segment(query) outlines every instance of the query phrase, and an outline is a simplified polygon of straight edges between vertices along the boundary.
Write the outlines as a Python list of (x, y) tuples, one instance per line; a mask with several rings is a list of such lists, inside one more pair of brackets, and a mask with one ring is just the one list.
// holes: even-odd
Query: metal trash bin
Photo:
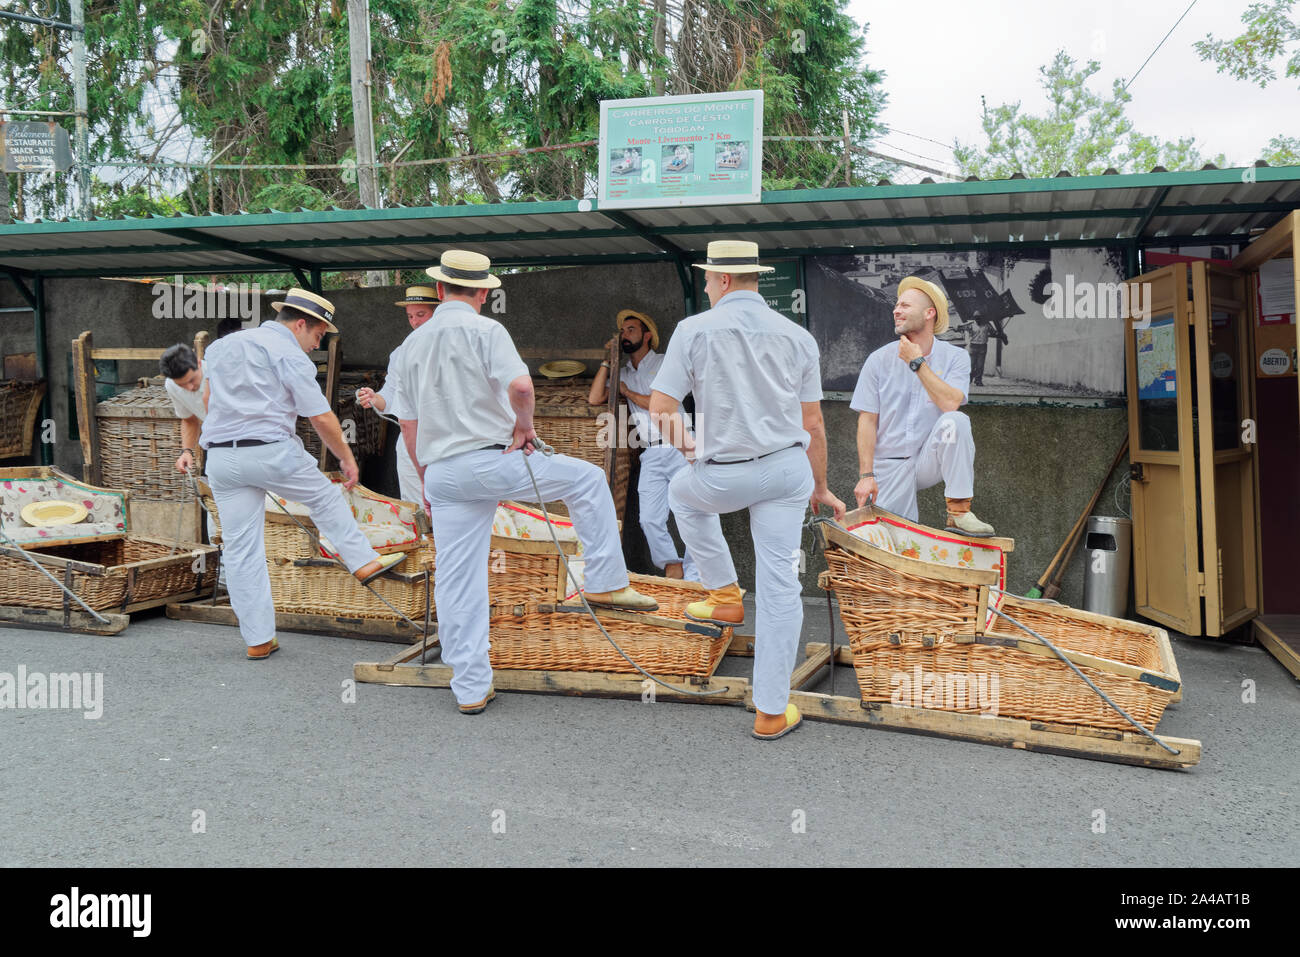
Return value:
[(1132, 546), (1132, 521), (1125, 518), (1101, 516), (1091, 516), (1086, 523), (1084, 544), (1085, 574), (1083, 598), (1083, 608), (1088, 611), (1120, 618), (1126, 618)]

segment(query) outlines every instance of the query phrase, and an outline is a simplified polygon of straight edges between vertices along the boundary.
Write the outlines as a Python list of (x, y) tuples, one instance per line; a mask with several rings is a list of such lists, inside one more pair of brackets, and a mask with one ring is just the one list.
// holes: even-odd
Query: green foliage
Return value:
[(1285, 77), (1300, 79), (1300, 14), (1291, 13), (1296, 0), (1262, 0), (1251, 4), (1240, 18), (1246, 26), (1245, 32), (1229, 40), (1217, 40), (1210, 34), (1192, 45), (1200, 58), (1215, 63), (1219, 72), (1225, 72), (1238, 79), (1256, 83), (1262, 88), (1278, 77), (1272, 63), (1291, 48), (1285, 69)]
[[(1076, 175), (1097, 175), (1112, 167), (1121, 172), (1146, 172), (1158, 165), (1170, 170), (1199, 169), (1205, 162), (1191, 137), (1171, 142), (1138, 133), (1124, 112), (1131, 97), (1124, 89), (1122, 81), (1115, 79), (1109, 98), (1090, 91), (1086, 82), (1101, 69), (1094, 59), (1081, 68), (1061, 49), (1050, 64), (1040, 67), (1041, 82), (1051, 109), (1044, 115), (1023, 114), (1021, 101), (984, 109), (982, 123), (986, 141), (983, 147), (955, 143), (954, 156), (963, 175), (988, 179), (1005, 178), (1018, 174), (1028, 177), (1050, 177), (1065, 169)], [(1211, 161), (1220, 167), (1228, 164), (1222, 153)]]
[[(593, 146), (518, 153), (597, 138), (600, 101), (654, 95), (658, 82), (671, 94), (761, 88), (765, 91), (765, 127), (769, 135), (840, 135), (845, 110), (859, 147), (876, 135), (875, 118), (884, 104), (880, 74), (863, 66), (865, 32), (842, 11), (846, 0), (672, 0), (662, 49), (655, 49), (655, 0), (371, 0), (371, 104), (378, 158), (419, 164), (377, 168), (382, 203), (411, 205), (583, 196), (594, 188), (598, 152)], [(91, 162), (213, 161), (213, 169), (98, 169), (94, 195), (122, 209), (137, 208), (141, 197), (183, 197), (190, 212), (359, 205), (355, 170), (332, 168), (355, 156), (346, 4), (341, 0), (249, 0), (214, 4), (203, 0), (86, 0)], [(0, 50), (9, 69), (0, 79), (0, 100), (22, 107), (71, 109), (71, 62), (67, 35), (7, 20), (0, 24)], [(766, 187), (819, 186), (838, 177), (839, 146), (781, 141), (765, 145)], [(68, 175), (25, 180), (26, 207), (36, 215), (70, 214)], [(302, 170), (260, 170), (258, 165), (302, 165)], [(492, 153), (511, 155), (471, 160), (459, 157)], [(873, 172), (855, 161), (854, 176)]]
[(1300, 166), (1300, 137), (1276, 135), (1270, 140), (1261, 158), (1272, 166)]

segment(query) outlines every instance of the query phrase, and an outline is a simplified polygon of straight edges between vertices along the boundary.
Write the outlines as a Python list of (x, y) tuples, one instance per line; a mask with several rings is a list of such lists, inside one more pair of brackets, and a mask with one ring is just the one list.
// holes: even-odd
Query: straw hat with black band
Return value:
[(394, 303), (397, 306), (420, 305), (436, 305), (442, 302), (433, 288), (425, 286), (415, 286), (406, 288), (405, 298)]
[(756, 242), (732, 240), (720, 240), (710, 242), (707, 247), (707, 262), (692, 264), (697, 268), (707, 271), (737, 275), (742, 274), (773, 272), (775, 267), (760, 265), (759, 260), (759, 248)]
[[(288, 309), (310, 319), (324, 322), (329, 333), (339, 333), (338, 328), (331, 322), (336, 309), (330, 300), (309, 291), (296, 287), (289, 290), (284, 300), (272, 304), (272, 308), (277, 312)], [(280, 319), (291, 319), (296, 318), (291, 315)]]
[(440, 257), (439, 265), (428, 267), (425, 271), (431, 277), (441, 282), (464, 287), (493, 289), (501, 286), (500, 279), (490, 273), (491, 263), (489, 258), (481, 254), (463, 250), (446, 250)]
[(637, 320), (644, 326), (651, 340), (651, 349), (658, 350), (660, 341), (656, 323), (645, 313), (632, 309), (623, 309), (617, 314), (616, 323), (616, 328), (620, 330), (623, 323), (629, 318)]
[(931, 301), (936, 311), (935, 325), (933, 331), (936, 335), (944, 333), (949, 327), (949, 310), (947, 297), (944, 292), (937, 284), (915, 276), (911, 276), (903, 279), (899, 284), (897, 293), (900, 297), (908, 289), (914, 289), (926, 295)]

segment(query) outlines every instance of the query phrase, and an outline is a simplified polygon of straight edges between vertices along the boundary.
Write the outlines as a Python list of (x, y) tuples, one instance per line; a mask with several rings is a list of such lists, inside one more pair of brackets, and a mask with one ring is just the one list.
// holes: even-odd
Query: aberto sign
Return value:
[(0, 122), (0, 151), (3, 155), (5, 172), (63, 171), (71, 168), (72, 158), (67, 131), (53, 122)]

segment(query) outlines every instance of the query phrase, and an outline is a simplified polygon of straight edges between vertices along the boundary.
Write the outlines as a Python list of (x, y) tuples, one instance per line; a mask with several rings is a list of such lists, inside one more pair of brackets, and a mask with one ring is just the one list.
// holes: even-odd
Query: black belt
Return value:
[(489, 445), (475, 451), (500, 450), (505, 450), (509, 446), (502, 444), (495, 445)]
[(749, 459), (729, 461), (719, 461), (712, 459), (706, 461), (705, 465), (719, 465), (742, 464), (759, 460), (795, 447), (799, 447), (800, 443), (795, 442), (790, 446), (775, 450)]
[(276, 443), (280, 440), (242, 439), (240, 440), (231, 440), (220, 442), (211, 442), (207, 448), (232, 448), (262, 446)]

